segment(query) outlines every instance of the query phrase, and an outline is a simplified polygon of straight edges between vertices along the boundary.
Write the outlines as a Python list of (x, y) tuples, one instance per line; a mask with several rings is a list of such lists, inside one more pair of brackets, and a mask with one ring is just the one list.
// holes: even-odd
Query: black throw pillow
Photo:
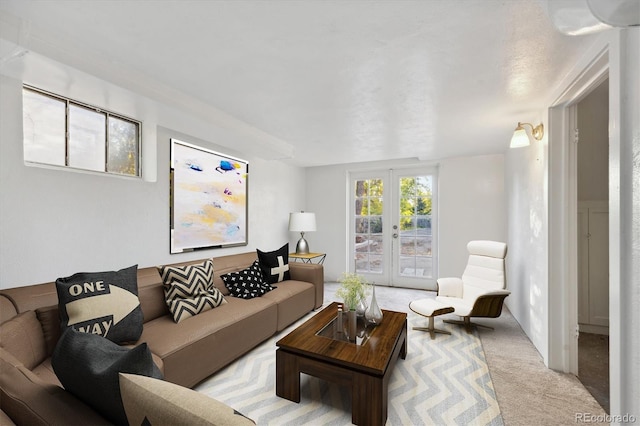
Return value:
[(222, 275), (221, 278), (232, 296), (240, 298), (249, 299), (261, 296), (269, 291), (273, 290), (273, 287), (265, 281), (258, 261), (256, 260), (251, 266), (243, 270)]
[(160, 379), (164, 376), (153, 362), (151, 352), (145, 342), (131, 349), (120, 346), (100, 336), (88, 333), (79, 332), (69, 327), (61, 337), (52, 355), (51, 361), (53, 369), (64, 388), (75, 396), (89, 405), (105, 417), (116, 424), (128, 424), (121, 398), (119, 382), (119, 373), (131, 373)]
[(60, 326), (63, 332), (67, 327), (72, 327), (79, 331), (100, 335), (116, 343), (136, 342), (141, 337), (143, 326), (143, 315), (138, 297), (137, 278), (137, 264), (128, 268), (116, 271), (85, 273), (77, 273), (69, 277), (56, 279), (56, 287), (59, 303)]
[(288, 262), (289, 244), (287, 243), (276, 251), (268, 252), (264, 252), (258, 249), (257, 250), (258, 259), (266, 281), (270, 284), (276, 283), (290, 279), (290, 275)]

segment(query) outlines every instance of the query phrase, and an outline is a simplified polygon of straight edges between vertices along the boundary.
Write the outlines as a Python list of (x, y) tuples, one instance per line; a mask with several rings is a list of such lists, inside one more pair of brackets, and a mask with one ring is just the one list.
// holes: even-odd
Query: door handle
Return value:
[(398, 238), (398, 234), (397, 233), (393, 233), (395, 234), (392, 234), (393, 239), (394, 238)]

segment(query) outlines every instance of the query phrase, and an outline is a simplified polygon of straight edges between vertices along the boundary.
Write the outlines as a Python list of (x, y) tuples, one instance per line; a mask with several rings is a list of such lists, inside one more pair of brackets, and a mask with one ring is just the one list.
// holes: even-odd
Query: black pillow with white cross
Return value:
[(258, 257), (261, 269), (266, 280), (269, 284), (273, 284), (290, 279), (290, 275), (288, 262), (289, 244), (287, 243), (277, 250), (270, 252), (264, 252), (258, 249), (257, 250)]
[(228, 273), (220, 276), (232, 296), (245, 299), (249, 299), (261, 296), (269, 291), (273, 290), (273, 287), (265, 281), (258, 261), (256, 260), (250, 267), (240, 271)]

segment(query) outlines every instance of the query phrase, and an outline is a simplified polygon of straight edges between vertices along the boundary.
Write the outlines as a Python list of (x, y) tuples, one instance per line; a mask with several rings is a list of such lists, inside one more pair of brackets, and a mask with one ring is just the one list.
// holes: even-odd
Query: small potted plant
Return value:
[(363, 276), (353, 273), (343, 273), (342, 277), (338, 281), (342, 284), (336, 292), (336, 296), (342, 298), (344, 302), (344, 309), (346, 310), (347, 326), (345, 332), (350, 340), (355, 342), (357, 327), (357, 311), (362, 310), (364, 314), (363, 306), (366, 290), (366, 282)]
[(345, 308), (350, 311), (356, 311), (359, 304), (364, 301), (366, 294), (366, 282), (363, 276), (353, 273), (343, 273), (342, 277), (338, 280), (341, 284), (336, 293), (337, 296), (343, 299)]

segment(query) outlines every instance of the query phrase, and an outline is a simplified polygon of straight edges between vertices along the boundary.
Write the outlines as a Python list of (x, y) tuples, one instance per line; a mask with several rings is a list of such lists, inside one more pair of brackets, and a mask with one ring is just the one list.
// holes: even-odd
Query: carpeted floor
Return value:
[[(501, 318), (476, 321), (493, 326), (494, 330), (479, 328), (479, 332), (503, 417), (506, 425), (530, 425), (534, 424), (555, 425), (574, 425), (578, 423), (607, 424), (605, 411), (574, 375), (558, 372), (546, 368), (541, 356), (507, 309), (504, 309)], [(596, 421), (578, 421), (587, 417)]]
[[(428, 410), (450, 394), (451, 390), (442, 390), (443, 386), (457, 387), (460, 394), (465, 387), (451, 384), (461, 376), (442, 368), (441, 361), (429, 357), (416, 361), (414, 371), (404, 372), (404, 367), (413, 363), (410, 357), (397, 363), (390, 388), (390, 403), (388, 425), (438, 424), (461, 424), (484, 425), (489, 424), (522, 425), (542, 424), (547, 425), (574, 425), (589, 416), (590, 424), (606, 424), (606, 413), (575, 376), (546, 369), (540, 355), (506, 308), (499, 319), (483, 319), (476, 322), (494, 326), (494, 330), (480, 328), (472, 336), (478, 336), (482, 346), (473, 350), (475, 357), (486, 360), (490, 376), (478, 375), (480, 386), (469, 384), (467, 391), (474, 393), (479, 388), (486, 393), (483, 398), (490, 401), (494, 391), (500, 411), (496, 416), (493, 409), (483, 408), (475, 396), (462, 405), (475, 406), (475, 416), (468, 413), (461, 415), (460, 405), (451, 411), (458, 414), (450, 415), (442, 410)], [(275, 372), (274, 355), (276, 336), (196, 387), (200, 391), (219, 399), (257, 420), (259, 424), (335, 424), (350, 424), (350, 394), (348, 389), (340, 388), (306, 375), (302, 375), (301, 404), (296, 404), (275, 396), (274, 376)], [(378, 303), (383, 309), (409, 312), (408, 303), (418, 298), (435, 297), (435, 293), (419, 290), (384, 287), (378, 287), (376, 291)], [(448, 337), (462, 336), (461, 327), (441, 323), (442, 318), (457, 318), (450, 314), (436, 319), (436, 327), (448, 329), (453, 332), (453, 336), (438, 335), (432, 342), (426, 333), (411, 330), (409, 338), (409, 354), (423, 351), (428, 353), (442, 346)], [(336, 283), (325, 283), (325, 304), (335, 299)], [(409, 317), (412, 322), (423, 320), (412, 312)], [(252, 397), (250, 388), (260, 388)], [(405, 394), (405, 400), (397, 397), (396, 393)], [(412, 388), (421, 388), (416, 392), (408, 391)], [(416, 382), (415, 377), (428, 379)], [(431, 368), (426, 375), (424, 368)], [(246, 364), (252, 357), (251, 366)], [(422, 416), (426, 411), (430, 417)], [(261, 353), (260, 348), (268, 348)]]
[(579, 339), (579, 353), (578, 358), (579, 374), (578, 378), (599, 403), (608, 414), (610, 411), (610, 392), (609, 369), (609, 335), (604, 335), (581, 332)]

